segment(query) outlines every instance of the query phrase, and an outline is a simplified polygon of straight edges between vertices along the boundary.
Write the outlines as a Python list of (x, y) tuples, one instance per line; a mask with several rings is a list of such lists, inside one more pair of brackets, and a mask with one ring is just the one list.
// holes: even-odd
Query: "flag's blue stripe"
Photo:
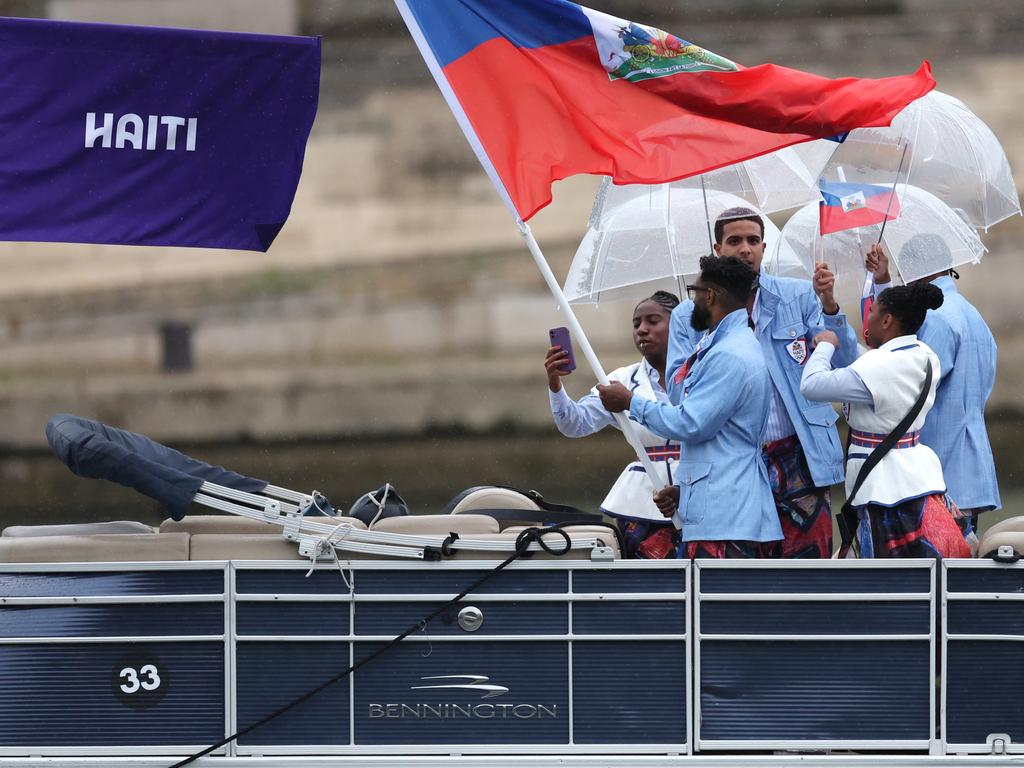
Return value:
[(839, 198), (860, 192), (867, 198), (875, 195), (888, 193), (892, 191), (890, 187), (878, 185), (864, 184), (849, 182), (828, 182), (820, 181), (819, 186), (822, 195), (827, 201), (829, 195), (834, 196), (837, 201), (828, 203), (829, 205), (839, 205)]
[(418, 22), (440, 65), (444, 67), (488, 40), (503, 36), (518, 47), (535, 48), (564, 43), (593, 33), (590, 23), (578, 4), (560, 0), (407, 0), (410, 9)]

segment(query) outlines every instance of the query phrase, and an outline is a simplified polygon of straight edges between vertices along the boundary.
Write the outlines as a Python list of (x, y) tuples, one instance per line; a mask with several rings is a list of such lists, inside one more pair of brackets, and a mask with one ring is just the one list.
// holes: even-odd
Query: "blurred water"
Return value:
[[(288, 443), (174, 446), (195, 457), (299, 491), (321, 490), (343, 511), (360, 495), (390, 481), (417, 514), (436, 512), (459, 491), (475, 485), (496, 484), (535, 489), (551, 501), (594, 510), (632, 453), (619, 434), (611, 430), (578, 441), (565, 438), (553, 430), (535, 433), (508, 433), (473, 436), (441, 434), (423, 437)], [(155, 502), (110, 482), (76, 478), (51, 454), (36, 454), (0, 456), (0, 486), (3, 490), (0, 525), (131, 519), (157, 525), (166, 515)], [(1007, 516), (1024, 514), (1024, 455), (1015, 449), (1024, 428), (1024, 419), (1002, 418), (989, 422), (1003, 492), (1004, 510), (982, 516), (982, 529)], [(840, 488), (834, 488), (834, 509), (842, 503)]]

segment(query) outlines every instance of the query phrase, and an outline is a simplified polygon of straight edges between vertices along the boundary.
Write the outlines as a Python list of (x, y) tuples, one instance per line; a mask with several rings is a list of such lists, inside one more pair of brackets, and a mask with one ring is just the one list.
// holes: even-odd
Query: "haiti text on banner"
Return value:
[(675, 180), (754, 157), (804, 140), (837, 136), (855, 127), (886, 126), (903, 107), (935, 86), (927, 62), (913, 75), (880, 79), (831, 79), (773, 65), (746, 68), (665, 32), (561, 0), (395, 0), (416, 42), (485, 168), (501, 180), (507, 201), (524, 220), (551, 201), (551, 182), (579, 173), (610, 175), (616, 183), (659, 183)]
[(899, 197), (894, 188), (890, 186), (842, 182), (828, 182), (820, 181), (819, 186), (822, 198), (819, 207), (820, 234), (824, 235), (844, 230), (873, 225), (897, 218), (900, 213)]
[(301, 172), (305, 146), (317, 110), (320, 63), (320, 39), (6, 18), (0, 20), (0, 228), (1, 240), (209, 247), (266, 251), (287, 219)]

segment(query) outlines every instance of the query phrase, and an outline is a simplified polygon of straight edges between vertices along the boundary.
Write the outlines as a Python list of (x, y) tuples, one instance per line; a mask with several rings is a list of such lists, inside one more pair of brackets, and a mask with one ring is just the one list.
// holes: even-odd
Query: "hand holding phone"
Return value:
[(564, 327), (557, 327), (549, 330), (549, 338), (552, 347), (559, 347), (561, 351), (565, 353), (562, 363), (557, 366), (559, 370), (566, 374), (570, 373), (576, 369), (575, 359), (570, 334), (568, 328)]
[(551, 392), (557, 393), (562, 389), (561, 378), (570, 374), (575, 368), (574, 356), (567, 328), (556, 328), (549, 331), (550, 346), (545, 356), (545, 367), (548, 378), (548, 385)]

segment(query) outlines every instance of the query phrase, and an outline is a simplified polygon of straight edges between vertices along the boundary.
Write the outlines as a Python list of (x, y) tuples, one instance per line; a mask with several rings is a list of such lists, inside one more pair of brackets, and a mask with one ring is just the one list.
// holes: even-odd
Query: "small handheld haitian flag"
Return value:
[(505, 202), (520, 219), (527, 219), (551, 201), (551, 183), (581, 173), (608, 175), (618, 184), (669, 182), (762, 155), (806, 140), (839, 136), (853, 128), (888, 125), (900, 110), (935, 87), (927, 61), (912, 75), (873, 80), (852, 78), (830, 79), (770, 64), (747, 68), (674, 35), (640, 23), (625, 20), (563, 0), (396, 0), (407, 26), (466, 136)]
[(319, 87), (320, 39), (8, 18), (0, 20), (0, 235), (1, 240), (207, 247), (266, 251), (287, 219), (301, 172), (306, 142), (316, 113)]
[(848, 229), (873, 225), (898, 218), (900, 211), (899, 197), (894, 188), (889, 186), (839, 182), (828, 182), (820, 181), (819, 186), (822, 197), (819, 207), (820, 233), (824, 235)]

